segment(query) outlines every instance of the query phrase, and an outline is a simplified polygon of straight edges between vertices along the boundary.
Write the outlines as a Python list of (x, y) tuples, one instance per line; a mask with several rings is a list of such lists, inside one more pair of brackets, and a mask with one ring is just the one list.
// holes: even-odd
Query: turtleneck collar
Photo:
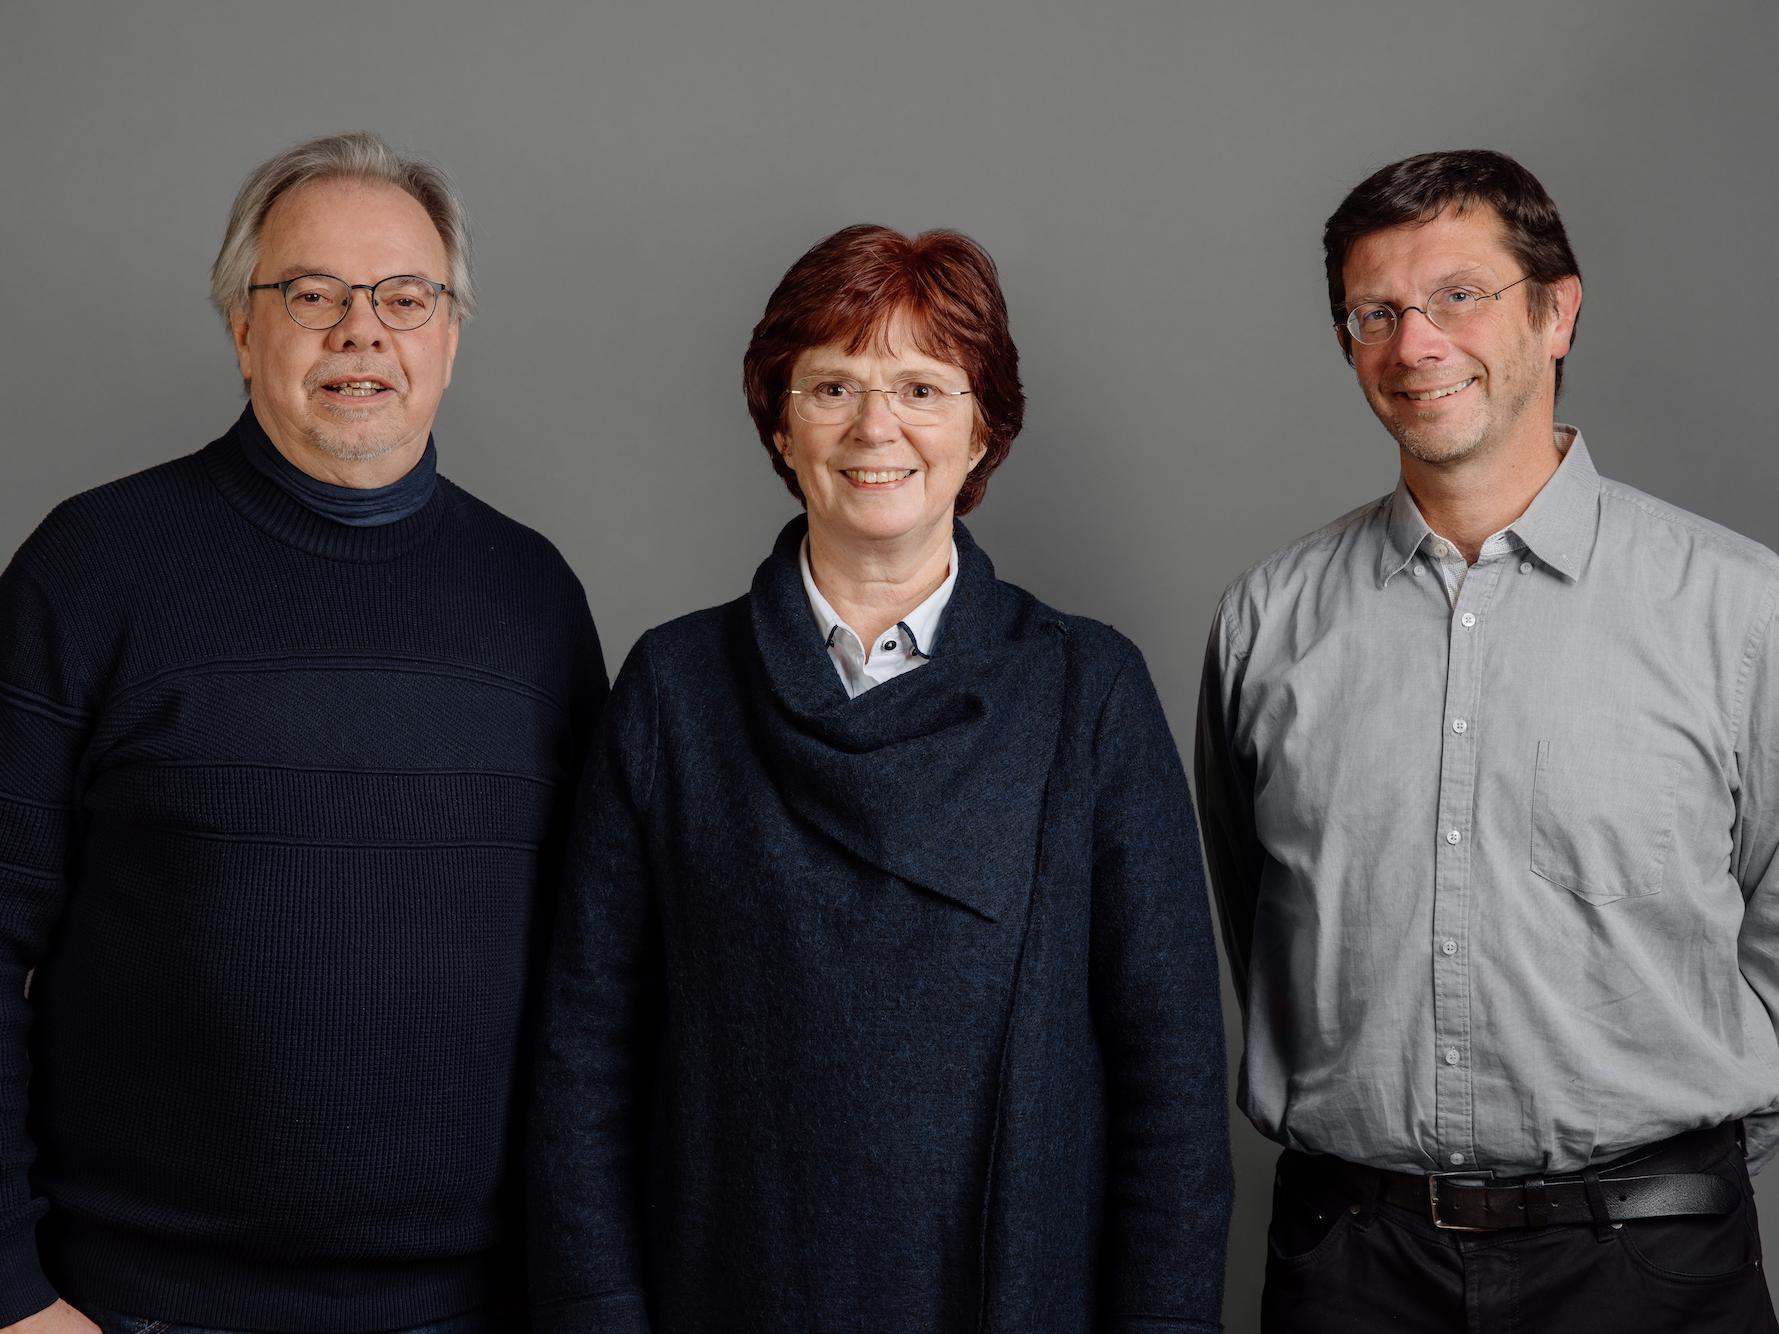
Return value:
[[(214, 485), (231, 506), (253, 525), (284, 544), (322, 558), (355, 563), (374, 563), (396, 558), (429, 537), (451, 505), (452, 488), (435, 474), (430, 443), (425, 469), (425, 495), (417, 509), (371, 524), (342, 522), (318, 508), (263, 469), (253, 456), (258, 442), (275, 451), (248, 406), (227, 433), (205, 448), (200, 456)], [(395, 487), (403, 487), (422, 469), (417, 467)], [(352, 489), (325, 487), (330, 491), (348, 491)]]
[(431, 498), (436, 485), (436, 450), (430, 435), (419, 462), (397, 481), (377, 488), (350, 488), (329, 483), (306, 474), (282, 454), (268, 436), (250, 405), (242, 416), (238, 432), (249, 462), (264, 476), (316, 514), (353, 527), (373, 527), (395, 522), (419, 512)]

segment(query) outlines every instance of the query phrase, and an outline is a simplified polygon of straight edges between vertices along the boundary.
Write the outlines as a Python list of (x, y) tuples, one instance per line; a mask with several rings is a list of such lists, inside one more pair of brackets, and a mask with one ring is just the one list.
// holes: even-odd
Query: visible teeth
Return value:
[(1405, 396), (1414, 401), (1433, 401), (1456, 393), (1466, 388), (1474, 381), (1474, 376), (1457, 384), (1445, 388), (1419, 392), (1405, 391)]
[(385, 387), (376, 382), (364, 381), (342, 382), (329, 386), (333, 391), (350, 396), (367, 396), (381, 391)]
[(854, 480), (865, 483), (883, 483), (895, 481), (912, 475), (913, 469), (886, 471), (852, 469), (845, 472)]

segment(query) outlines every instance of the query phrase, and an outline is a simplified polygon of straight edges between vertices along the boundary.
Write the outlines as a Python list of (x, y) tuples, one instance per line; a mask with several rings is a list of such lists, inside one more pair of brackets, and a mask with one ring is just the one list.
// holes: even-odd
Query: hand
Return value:
[(99, 1327), (66, 1302), (59, 1299), (50, 1306), (18, 1322), (0, 1329), (0, 1334), (101, 1334)]

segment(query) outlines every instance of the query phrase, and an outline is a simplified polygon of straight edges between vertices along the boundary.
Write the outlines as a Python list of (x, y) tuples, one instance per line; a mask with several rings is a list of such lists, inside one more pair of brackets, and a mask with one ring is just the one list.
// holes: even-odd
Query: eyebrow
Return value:
[[(305, 262), (287, 265), (278, 271), (278, 277), (272, 281), (283, 281), (310, 274), (334, 277), (340, 277), (324, 265)], [(410, 275), (433, 281), (431, 274), (420, 268), (396, 271), (383, 277), (403, 276)]]
[[(891, 378), (895, 380), (903, 380), (915, 378), (923, 378), (940, 381), (950, 378), (950, 373), (946, 369), (935, 366), (916, 366), (899, 368)], [(806, 371), (805, 376), (856, 379), (861, 378), (858, 372), (843, 368), (828, 366), (815, 366)]]
[[(1447, 273), (1435, 281), (1429, 292), (1440, 290), (1447, 287), (1467, 284), (1472, 282), (1489, 266), (1480, 263), (1460, 267)], [(1383, 297), (1365, 293), (1348, 297), (1347, 304), (1349, 309), (1364, 304), (1391, 304)]]

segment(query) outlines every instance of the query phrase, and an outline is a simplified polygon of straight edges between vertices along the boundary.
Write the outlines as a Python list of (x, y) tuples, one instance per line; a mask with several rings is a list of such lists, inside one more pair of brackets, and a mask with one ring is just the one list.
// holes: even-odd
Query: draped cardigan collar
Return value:
[(864, 862), (960, 904), (990, 922), (1010, 916), (1027, 900), (1035, 873), (1046, 789), (1062, 724), (1066, 666), (1064, 618), (1021, 590), (996, 580), (992, 564), (959, 521), (953, 524), (960, 570), (937, 637), (925, 664), (849, 700), (812, 617), (797, 561), (808, 520), (800, 516), (787, 525), (754, 576), (743, 622), (737, 625), (749, 722), (777, 785), (793, 811)]

